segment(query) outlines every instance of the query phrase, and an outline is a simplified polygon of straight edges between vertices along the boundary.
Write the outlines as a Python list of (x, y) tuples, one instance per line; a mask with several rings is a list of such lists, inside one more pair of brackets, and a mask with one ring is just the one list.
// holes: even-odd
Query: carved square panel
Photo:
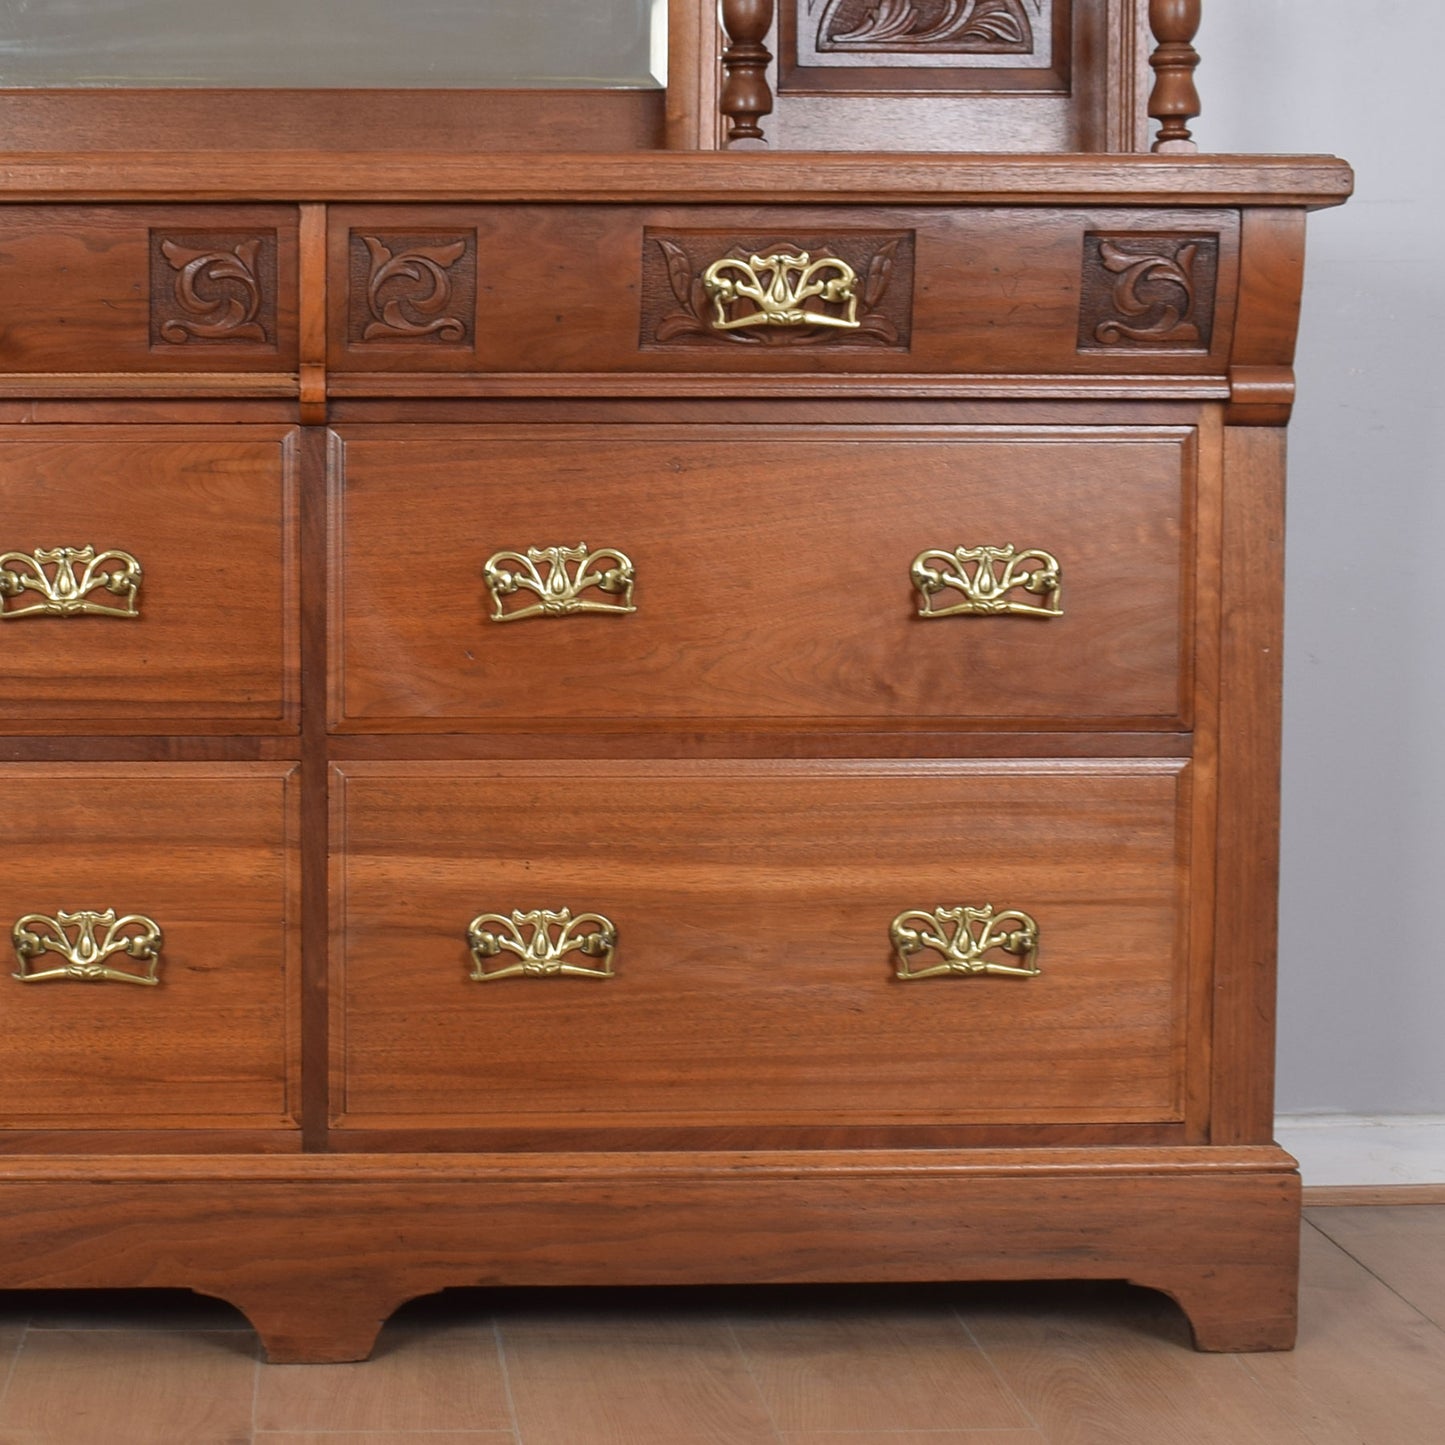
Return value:
[(349, 259), (348, 343), (354, 347), (394, 344), (469, 349), (475, 346), (478, 292), (476, 231), (470, 230), (441, 233), (404, 233), (369, 229), (350, 233)]
[(276, 231), (229, 232), (153, 229), (150, 233), (150, 345), (155, 350), (222, 345), (275, 350), (277, 346), (278, 243)]
[(1170, 350), (1208, 353), (1213, 342), (1221, 240), (1218, 234), (1088, 233), (1085, 238), (1078, 347), (1082, 351)]
[(785, 234), (675, 231), (648, 228), (644, 235), (641, 348), (862, 348), (907, 351), (911, 345), (915, 239), (913, 231), (789, 231)]

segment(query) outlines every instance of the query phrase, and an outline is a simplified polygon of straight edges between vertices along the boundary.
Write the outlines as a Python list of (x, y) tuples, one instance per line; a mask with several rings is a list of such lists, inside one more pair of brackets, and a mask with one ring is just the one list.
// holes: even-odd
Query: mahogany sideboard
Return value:
[(397, 1304), (447, 1285), (1122, 1278), (1172, 1294), (1205, 1350), (1287, 1349), (1294, 1333), (1300, 1188), (1294, 1162), (1271, 1141), (1282, 486), (1307, 211), (1343, 201), (1352, 179), (1338, 160), (1186, 156), (362, 155), (25, 154), (0, 158), (0, 788), (8, 837), (0, 900), (9, 969), (0, 1042), (0, 1287), (183, 1286), (234, 1302), (278, 1361), (362, 1359)]

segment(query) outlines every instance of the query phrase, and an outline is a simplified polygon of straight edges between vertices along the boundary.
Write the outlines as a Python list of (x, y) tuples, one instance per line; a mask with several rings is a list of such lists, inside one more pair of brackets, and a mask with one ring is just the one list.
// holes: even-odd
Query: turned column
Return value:
[(757, 121), (773, 111), (773, 97), (767, 79), (767, 68), (773, 58), (765, 43), (774, 18), (774, 0), (721, 0), (721, 19), (728, 43), (721, 57), (726, 75), (719, 108), (728, 122), (727, 144), (764, 143), (764, 134)]
[(1188, 121), (1200, 115), (1201, 105), (1193, 76), (1201, 60), (1192, 43), (1198, 31), (1201, 18), (1201, 0), (1150, 0), (1149, 19), (1157, 46), (1149, 61), (1157, 76), (1148, 107), (1149, 116), (1162, 124), (1152, 148), (1155, 153), (1192, 153), (1199, 149), (1191, 137)]

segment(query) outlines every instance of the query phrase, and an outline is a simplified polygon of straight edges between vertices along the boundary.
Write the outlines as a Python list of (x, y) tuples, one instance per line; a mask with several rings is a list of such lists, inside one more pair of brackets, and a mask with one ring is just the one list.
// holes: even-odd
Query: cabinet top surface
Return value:
[(615, 202), (642, 201), (850, 204), (873, 203), (1054, 205), (1080, 203), (1326, 207), (1342, 204), (1354, 189), (1349, 164), (1329, 156), (966, 155), (653, 152), (609, 155), (494, 155), (347, 153), (333, 151), (44, 153), (0, 153), (0, 201), (294, 200), (497, 201)]

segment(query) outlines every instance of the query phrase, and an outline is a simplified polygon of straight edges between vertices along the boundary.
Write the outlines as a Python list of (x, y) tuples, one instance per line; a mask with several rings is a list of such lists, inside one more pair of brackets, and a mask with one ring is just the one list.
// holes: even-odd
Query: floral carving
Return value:
[(476, 284), (475, 237), (404, 237), (353, 233), (351, 338), (353, 342), (400, 341), (470, 346), (475, 328)]
[[(891, 51), (965, 53), (1032, 54), (1035, 44), (1034, 25), (1023, 0), (829, 0), (817, 28), (817, 51)], [(1033, 10), (1041, 12), (1040, 0), (1034, 0)]]
[(767, 240), (729, 244), (733, 236), (649, 232), (645, 264), (643, 345), (738, 345), (761, 347), (864, 345), (907, 349), (911, 330), (913, 235), (909, 232)]
[(227, 237), (211, 233), (152, 233), (151, 327), (153, 345), (185, 345), (197, 341), (275, 345), (276, 237), (274, 232)]
[(1079, 349), (1156, 348), (1208, 351), (1211, 344), (1217, 284), (1219, 244), (1218, 236), (1113, 236), (1091, 234), (1087, 236)]

